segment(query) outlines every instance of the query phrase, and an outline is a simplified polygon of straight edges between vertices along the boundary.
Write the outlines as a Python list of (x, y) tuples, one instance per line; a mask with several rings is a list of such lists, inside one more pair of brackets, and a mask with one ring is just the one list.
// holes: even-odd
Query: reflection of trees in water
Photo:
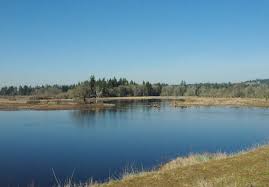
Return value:
[(75, 121), (74, 125), (79, 126), (77, 127), (88, 128), (94, 127), (97, 125), (103, 125), (101, 119), (106, 119), (106, 117), (109, 113), (109, 115), (114, 115), (117, 111), (114, 109), (103, 109), (99, 110), (80, 110), (72, 111), (71, 114), (72, 119), (76, 120)]
[(116, 107), (108, 109), (85, 110), (80, 110), (72, 111), (70, 116), (75, 122), (74, 124), (79, 127), (85, 128), (93, 128), (99, 126), (104, 126), (102, 127), (114, 125), (115, 126), (119, 125), (118, 120), (126, 119), (127, 120), (133, 120), (137, 118), (139, 114), (137, 112), (141, 111), (142, 112), (144, 116), (150, 115), (151, 111), (153, 110), (152, 103), (156, 103), (162, 104), (162, 102), (154, 100), (155, 101), (147, 100), (145, 101), (122, 101), (112, 102), (117, 105), (116, 106)]

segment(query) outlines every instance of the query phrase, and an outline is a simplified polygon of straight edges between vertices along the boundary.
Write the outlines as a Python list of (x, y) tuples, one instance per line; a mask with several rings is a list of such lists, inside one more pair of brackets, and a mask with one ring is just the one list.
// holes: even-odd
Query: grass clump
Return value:
[(206, 153), (204, 154), (192, 154), (187, 157), (179, 157), (167, 163), (160, 167), (160, 169), (161, 171), (166, 170), (173, 169), (186, 166), (189, 166), (205, 162), (212, 160), (216, 160), (223, 159), (228, 157), (228, 155), (224, 153), (218, 153), (214, 154)]

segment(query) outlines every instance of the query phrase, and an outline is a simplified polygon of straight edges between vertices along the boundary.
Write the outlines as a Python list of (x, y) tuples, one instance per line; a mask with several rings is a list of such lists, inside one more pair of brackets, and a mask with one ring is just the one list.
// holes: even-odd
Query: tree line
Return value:
[(231, 97), (252, 98), (269, 98), (269, 84), (265, 84), (257, 83), (259, 84), (239, 83), (226, 83), (218, 84), (206, 83), (203, 83), (199, 84), (183, 84), (171, 86), (165, 86), (162, 90), (161, 95), (164, 96), (189, 96), (210, 97)]
[(210, 83), (188, 84), (184, 81), (183, 81), (176, 85), (171, 85), (160, 83), (153, 84), (147, 81), (139, 84), (134, 81), (129, 81), (125, 78), (118, 79), (114, 77), (109, 79), (97, 79), (92, 75), (89, 80), (84, 81), (74, 85), (49, 85), (32, 87), (30, 86), (23, 86), (15, 87), (17, 86), (2, 87), (0, 90), (0, 96), (33, 96), (41, 98), (49, 98), (53, 97), (62, 98), (77, 98), (84, 99), (92, 97), (115, 97), (138, 96), (189, 96), (212, 97), (239, 97), (262, 98), (269, 98), (269, 79), (261, 80), (256, 80), (239, 83)]
[(0, 95), (3, 96), (36, 96), (53, 97), (62, 93), (66, 93), (69, 90), (74, 88), (76, 86), (74, 85), (54, 85), (36, 86), (34, 87), (25, 85), (23, 86), (18, 86), (20, 87), (12, 86), (6, 86), (1, 88), (0, 91)]
[(128, 81), (128, 80), (124, 78), (116, 79), (115, 77), (111, 79), (100, 79), (96, 80), (94, 76), (91, 76), (90, 80), (85, 81), (80, 83), (73, 89), (69, 91), (68, 95), (71, 97), (81, 98), (96, 97), (115, 97), (148, 96), (158, 96), (161, 94), (161, 90), (163, 86), (164, 85), (159, 83), (155, 84), (152, 84), (148, 82), (143, 81), (143, 84), (139, 84), (133, 81)]

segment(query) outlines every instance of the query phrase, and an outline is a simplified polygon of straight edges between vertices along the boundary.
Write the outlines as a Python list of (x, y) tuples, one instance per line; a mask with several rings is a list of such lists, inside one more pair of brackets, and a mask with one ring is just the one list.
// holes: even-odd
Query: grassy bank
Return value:
[(91, 182), (87, 184), (76, 185), (66, 184), (65, 187), (75, 186), (76, 187), (128, 187), (164, 187), (168, 186), (197, 187), (222, 187), (226, 186), (235, 187), (269, 186), (269, 146), (264, 146), (255, 149), (233, 155), (217, 154), (192, 155), (188, 157), (176, 159), (162, 166), (157, 170), (148, 172), (144, 172), (127, 174), (120, 180), (111, 180), (110, 182), (102, 184), (95, 184)]

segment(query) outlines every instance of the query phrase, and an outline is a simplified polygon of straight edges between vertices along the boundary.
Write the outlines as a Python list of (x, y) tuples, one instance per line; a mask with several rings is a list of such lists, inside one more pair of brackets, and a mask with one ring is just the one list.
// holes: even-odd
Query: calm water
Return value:
[(118, 108), (100, 111), (14, 111), (0, 112), (0, 186), (24, 186), (33, 182), (40, 186), (47, 186), (55, 183), (52, 170), (53, 168), (58, 178), (63, 181), (70, 177), (74, 171), (74, 181), (85, 181), (91, 177), (96, 180), (103, 181), (110, 176), (119, 176), (125, 168), (131, 167), (149, 169), (177, 156), (187, 155), (191, 153), (202, 152), (214, 152), (218, 151), (229, 152), (237, 151), (253, 145), (267, 141), (269, 137), (269, 109), (247, 108), (212, 107), (173, 108), (163, 102), (160, 109), (149, 107), (146, 101), (126, 104), (118, 104)]

